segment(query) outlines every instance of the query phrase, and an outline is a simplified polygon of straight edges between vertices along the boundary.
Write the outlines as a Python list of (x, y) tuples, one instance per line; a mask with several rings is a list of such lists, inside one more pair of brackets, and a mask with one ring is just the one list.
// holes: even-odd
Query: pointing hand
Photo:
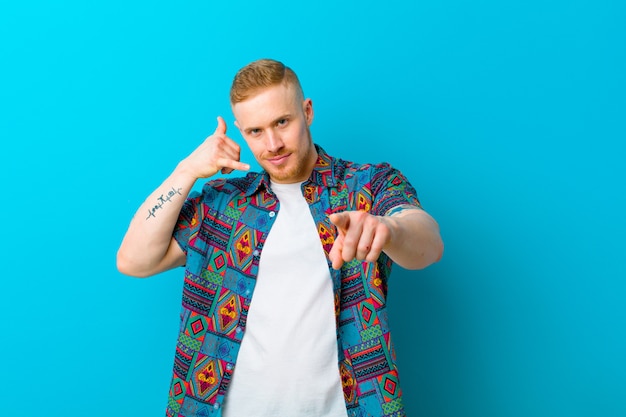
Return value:
[(340, 269), (344, 262), (348, 262), (354, 259), (363, 260), (370, 262), (376, 262), (386, 244), (391, 240), (391, 232), (383, 217), (373, 215), (363, 211), (346, 211), (344, 212), (331, 214), (329, 217), (330, 221), (337, 227), (338, 233), (329, 255), (333, 268)]

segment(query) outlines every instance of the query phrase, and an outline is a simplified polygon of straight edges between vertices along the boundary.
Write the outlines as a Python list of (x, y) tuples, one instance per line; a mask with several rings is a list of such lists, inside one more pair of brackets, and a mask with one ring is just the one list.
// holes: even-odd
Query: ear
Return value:
[(308, 98), (303, 101), (303, 110), (308, 127), (309, 126), (311, 125), (314, 117), (313, 103), (311, 99), (309, 98)]
[(241, 129), (237, 120), (235, 120), (234, 123), (234, 124), (241, 132)]

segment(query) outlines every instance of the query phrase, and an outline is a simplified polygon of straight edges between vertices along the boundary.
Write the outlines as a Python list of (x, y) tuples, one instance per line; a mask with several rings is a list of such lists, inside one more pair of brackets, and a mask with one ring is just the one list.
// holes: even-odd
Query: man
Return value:
[(333, 158), (311, 140), (310, 128), (314, 113), (311, 99), (305, 99), (295, 72), (275, 60), (258, 60), (239, 70), (233, 82), (230, 97), (235, 123), (263, 171), (236, 178), (211, 180), (202, 190), (185, 199), (197, 179), (251, 168), (240, 160), (240, 147), (226, 135), (226, 123), (219, 117), (215, 132), (177, 166), (171, 175), (147, 198), (134, 217), (118, 252), (118, 269), (123, 273), (143, 278), (185, 264), (181, 322), (166, 415), (171, 416), (330, 416), (404, 416), (393, 347), (389, 337), (386, 304), (387, 281), (392, 261), (408, 269), (420, 269), (440, 259), (443, 248), (437, 224), (421, 207), (414, 189), (400, 173), (387, 164), (361, 165)]

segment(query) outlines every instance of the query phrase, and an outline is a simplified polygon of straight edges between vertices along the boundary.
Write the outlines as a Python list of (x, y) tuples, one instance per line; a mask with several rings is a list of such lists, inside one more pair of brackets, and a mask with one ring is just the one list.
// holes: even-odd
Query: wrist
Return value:
[(199, 177), (193, 170), (186, 160), (182, 160), (176, 167), (171, 175), (181, 179), (184, 183), (189, 184), (189, 183), (193, 184)]
[(393, 216), (384, 215), (382, 216), (377, 216), (382, 224), (385, 226), (388, 232), (388, 238), (385, 244), (385, 248), (387, 248), (391, 245), (393, 245), (393, 242), (397, 241), (397, 236), (400, 231), (397, 220), (392, 217)]

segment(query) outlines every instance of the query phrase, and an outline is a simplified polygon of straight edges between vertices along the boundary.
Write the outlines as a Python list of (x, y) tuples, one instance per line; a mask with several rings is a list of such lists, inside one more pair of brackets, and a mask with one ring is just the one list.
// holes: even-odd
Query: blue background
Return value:
[(280, 59), (296, 70), (316, 109), (313, 136), (331, 154), (362, 162), (388, 161), (402, 170), (417, 188), (424, 206), (439, 220), (446, 245), (444, 260), (423, 272), (396, 269), (390, 284), (390, 313), (409, 416), (626, 416), (625, 198), (626, 82), (626, 3), (620, 0), (439, 1), (185, 2), (111, 1), (23, 1), (0, 5), (0, 58), (1, 216), (5, 230), (0, 297), (1, 331), (0, 416), (163, 416), (173, 359), (182, 282), (182, 269), (145, 280), (130, 279), (115, 271), (115, 254), (130, 219), (143, 200), (214, 128), (217, 114), (226, 117), (233, 138), (242, 142), (228, 105), (228, 89), (236, 69), (262, 56)]

